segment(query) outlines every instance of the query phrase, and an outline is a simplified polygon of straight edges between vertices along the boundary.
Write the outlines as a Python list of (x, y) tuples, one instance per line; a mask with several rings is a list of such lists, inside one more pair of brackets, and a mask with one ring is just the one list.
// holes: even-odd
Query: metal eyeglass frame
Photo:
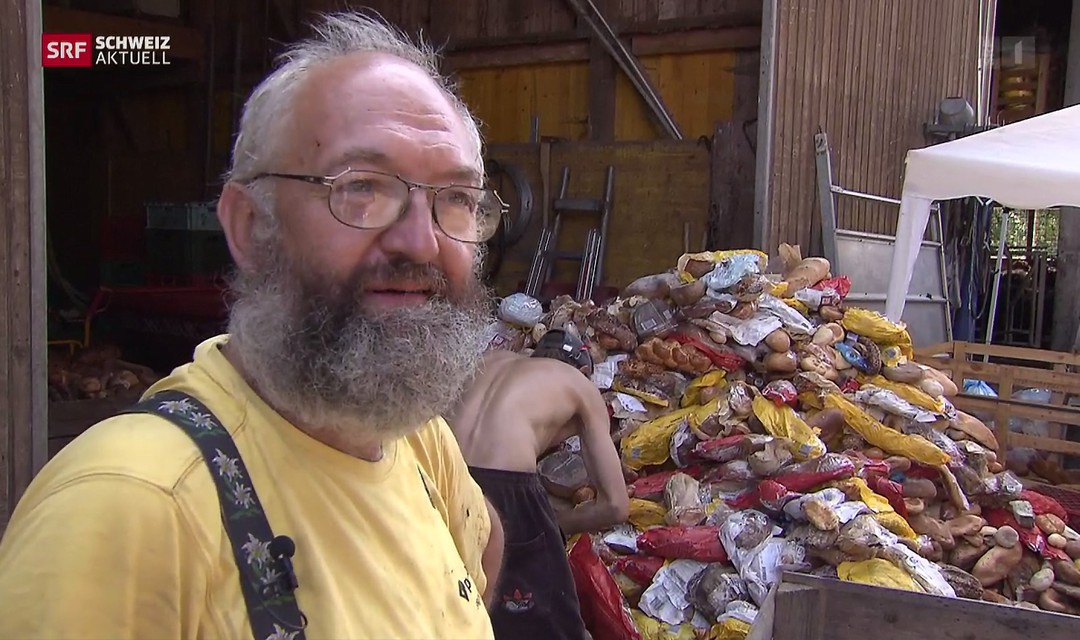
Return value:
[[(347, 168), (339, 174), (332, 176), (320, 176), (273, 172), (262, 172), (255, 175), (246, 182), (250, 183), (267, 177), (293, 180), (328, 187), (326, 206), (333, 218), (344, 226), (361, 230), (375, 230), (387, 228), (397, 223), (408, 208), (408, 202), (404, 203), (401, 209), (391, 222), (377, 227), (361, 227), (344, 222), (334, 213), (331, 203), (334, 182), (350, 173), (364, 173), (384, 176), (396, 179), (407, 186), (409, 195), (418, 188), (431, 192), (433, 196), (430, 213), (435, 224), (447, 237), (459, 242), (474, 244), (482, 244), (491, 238), (497, 231), (498, 225), (509, 212), (510, 207), (502, 199), (496, 190), (491, 188), (452, 184), (443, 186), (429, 185), (408, 180), (397, 174), (372, 170)], [(440, 191), (457, 187), (490, 192), (499, 204), (499, 221), (495, 223), (491, 235), (481, 240), (464, 240), (452, 236), (443, 229), (435, 212), (435, 199)]]

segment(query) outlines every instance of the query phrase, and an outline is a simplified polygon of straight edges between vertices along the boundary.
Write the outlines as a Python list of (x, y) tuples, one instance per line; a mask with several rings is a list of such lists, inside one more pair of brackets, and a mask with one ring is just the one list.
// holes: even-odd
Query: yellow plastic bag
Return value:
[(916, 592), (923, 592), (907, 571), (885, 559), (877, 558), (858, 562), (842, 562), (837, 569), (839, 578), (845, 581)]
[(789, 405), (779, 406), (764, 396), (758, 394), (753, 401), (753, 412), (763, 425), (766, 431), (772, 436), (792, 440), (796, 445), (794, 453), (798, 456), (805, 459), (820, 457), (826, 453), (826, 447), (812, 428), (801, 419)]
[(904, 518), (894, 511), (886, 513), (879, 513), (874, 516), (878, 523), (894, 534), (903, 538), (913, 540), (917, 539), (918, 535)]
[(800, 300), (793, 298), (782, 298), (782, 302), (801, 313), (804, 316), (809, 317), (810, 311), (808, 306)]
[(900, 348), (901, 353), (908, 358), (914, 357), (911, 337), (905, 325), (894, 323), (880, 313), (871, 310), (860, 308), (849, 308), (845, 313), (841, 323), (845, 330), (852, 332), (865, 337), (881, 345), (894, 345)]
[(678, 427), (697, 407), (689, 407), (674, 411), (644, 424), (620, 442), (620, 447), (623, 460), (631, 469), (637, 470), (647, 466), (663, 464), (669, 459), (671, 438)]
[(831, 486), (841, 489), (850, 498), (854, 493), (858, 500), (864, 503), (875, 513), (887, 513), (895, 511), (886, 498), (874, 492), (862, 478), (856, 477), (846, 479), (832, 482)]
[(880, 375), (870, 377), (861, 374), (858, 379), (864, 384), (868, 384), (891, 391), (904, 400), (918, 407), (937, 413), (945, 413), (946, 407), (943, 399), (934, 398), (913, 385), (891, 381)]
[(720, 385), (725, 382), (726, 371), (717, 369), (709, 372), (698, 378), (691, 381), (685, 390), (681, 400), (681, 407), (684, 408), (693, 405), (699, 405), (700, 390)]
[(628, 520), (637, 530), (646, 530), (658, 526), (664, 526), (666, 523), (666, 510), (663, 506), (653, 501), (636, 498), (629, 499), (629, 513)]
[(668, 408), (670, 404), (668, 400), (652, 394), (625, 386), (617, 379), (612, 386), (613, 390), (638, 398), (644, 402), (664, 408)]
[(751, 625), (741, 620), (733, 618), (728, 618), (723, 621), (713, 626), (706, 637), (706, 640), (745, 640), (751, 629)]
[(846, 424), (870, 444), (894, 455), (901, 455), (917, 462), (930, 466), (938, 466), (947, 463), (950, 459), (948, 455), (923, 437), (915, 435), (906, 435), (887, 427), (839, 394), (833, 393), (827, 396), (824, 401), (827, 408), (834, 408), (840, 410), (844, 416)]
[(633, 621), (643, 640), (696, 640), (697, 636), (693, 626), (689, 624), (684, 624), (677, 626), (672, 626), (655, 619), (636, 609), (632, 609), (631, 614)]

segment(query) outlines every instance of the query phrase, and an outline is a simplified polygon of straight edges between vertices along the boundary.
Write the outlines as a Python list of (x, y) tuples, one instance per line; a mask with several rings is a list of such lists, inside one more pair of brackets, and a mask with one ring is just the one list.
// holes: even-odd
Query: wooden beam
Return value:
[(205, 38), (201, 31), (176, 24), (71, 9), (50, 5), (43, 6), (44, 33), (89, 33), (93, 35), (108, 35), (125, 36), (138, 35), (169, 36), (171, 40), (167, 58), (190, 60), (202, 62), (205, 56)]
[(502, 67), (561, 62), (581, 62), (589, 59), (589, 46), (587, 40), (535, 45), (517, 45), (487, 48), (456, 52), (447, 55), (444, 62), (448, 68), (455, 71), (464, 69)]
[[(446, 52), (445, 64), (452, 70), (501, 67), (562, 62), (580, 62), (594, 59), (590, 54), (590, 40), (578, 36), (574, 39), (552, 39), (539, 42), (533, 38), (519, 39), (496, 45), (489, 44), (467, 47), (459, 46)], [(658, 34), (637, 34), (623, 37), (631, 52), (636, 56), (689, 53), (711, 51), (756, 50), (760, 45), (761, 32), (759, 27), (737, 27), (712, 30), (701, 29), (689, 31)]]
[(759, 49), (761, 39), (761, 30), (759, 26), (717, 29), (704, 29), (656, 34), (639, 34), (631, 37), (631, 50), (634, 55), (643, 56), (664, 54), (751, 49)]
[(0, 532), (6, 524), (11, 510), (47, 458), (46, 285), (44, 183), (44, 115), (41, 76), (41, 3), (37, 0), (14, 0), (0, 4), (0, 86), (4, 87), (4, 108), (0, 117), (0, 227), (5, 230), (0, 240), (0, 334), (7, 340), (0, 356), (0, 403), (5, 407), (0, 413)]
[(596, 142), (613, 142), (615, 137), (616, 95), (616, 82), (617, 68), (612, 58), (597, 39), (593, 38), (590, 42), (589, 51), (589, 109), (588, 113), (589, 139)]

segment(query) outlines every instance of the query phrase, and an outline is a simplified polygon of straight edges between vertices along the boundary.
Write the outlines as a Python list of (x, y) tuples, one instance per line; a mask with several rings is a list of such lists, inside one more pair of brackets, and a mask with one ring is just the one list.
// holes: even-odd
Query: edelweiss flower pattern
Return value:
[(281, 588), (284, 577), (270, 551), (270, 543), (274, 536), (239, 453), (229, 433), (212, 412), (196, 399), (177, 391), (163, 391), (129, 409), (128, 413), (152, 413), (167, 419), (183, 429), (199, 448), (215, 482), (220, 500), (225, 528), (232, 545), (254, 636), (266, 640), (304, 640), (305, 619), (292, 592)]
[(245, 517), (254, 508), (253, 489), (243, 481), (243, 475), (240, 469), (240, 462), (238, 457), (230, 457), (219, 449), (215, 449), (216, 456), (211, 460), (219, 477), (223, 480), (230, 493), (230, 498), (239, 510), (231, 514), (230, 518)]

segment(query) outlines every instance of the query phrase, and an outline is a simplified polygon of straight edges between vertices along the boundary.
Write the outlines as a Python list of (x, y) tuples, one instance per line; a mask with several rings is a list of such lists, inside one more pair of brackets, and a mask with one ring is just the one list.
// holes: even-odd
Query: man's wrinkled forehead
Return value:
[(482, 170), (470, 130), (449, 96), (424, 70), (410, 62), (384, 54), (355, 54), (313, 68), (298, 91), (294, 112), (295, 120), (291, 129), (291, 146), (307, 165), (317, 164), (320, 171), (342, 170), (362, 161), (379, 164), (376, 168), (402, 174), (419, 164), (452, 177), (473, 177)]
[[(397, 165), (394, 158), (388, 154), (376, 149), (362, 146), (358, 146), (345, 149), (331, 156), (328, 162), (328, 169), (331, 173), (350, 169), (362, 169), (383, 171), (391, 173), (402, 173), (403, 177), (410, 178), (406, 170)], [(440, 184), (478, 185), (483, 181), (483, 177), (478, 168), (465, 164), (454, 164), (437, 170), (437, 176)]]

